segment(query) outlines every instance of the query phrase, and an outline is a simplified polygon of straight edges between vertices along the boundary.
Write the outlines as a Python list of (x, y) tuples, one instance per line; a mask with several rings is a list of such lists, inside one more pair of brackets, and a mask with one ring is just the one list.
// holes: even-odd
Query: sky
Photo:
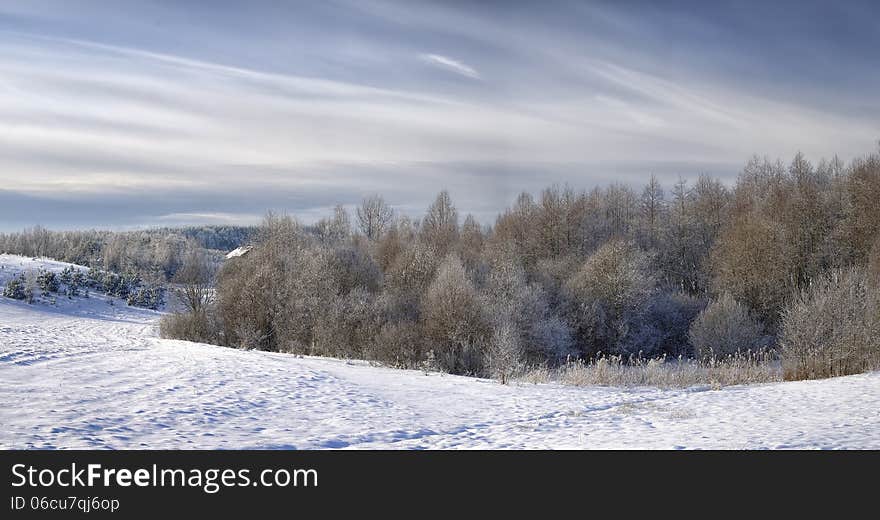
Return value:
[(448, 189), (460, 211), (488, 223), (521, 192), (566, 183), (580, 190), (619, 181), (639, 187), (653, 173), (666, 184), (705, 173), (731, 182), (753, 154), (788, 160), (800, 150), (814, 161), (837, 154), (845, 161), (876, 150), (880, 129), (880, 5), (875, 2), (501, 2), (348, 0), (315, 2), (273, 1), (0, 0), (0, 232), (39, 224), (53, 229), (94, 228), (120, 229), (185, 224), (253, 224), (269, 209), (288, 212), (308, 223), (329, 213), (334, 204), (353, 206), (366, 195), (380, 192), (401, 214), (420, 215), (439, 190)]

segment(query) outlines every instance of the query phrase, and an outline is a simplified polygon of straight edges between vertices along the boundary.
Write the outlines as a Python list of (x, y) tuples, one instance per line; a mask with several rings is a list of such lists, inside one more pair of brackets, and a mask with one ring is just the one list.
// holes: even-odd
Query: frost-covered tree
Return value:
[(504, 325), (513, 327), (524, 362), (531, 364), (557, 363), (571, 353), (571, 334), (566, 324), (553, 313), (545, 291), (539, 284), (528, 282), (523, 268), (517, 259), (513, 250), (509, 249), (497, 251), (489, 261), (489, 272), (485, 285), (484, 292), (491, 320), (496, 329)]
[(520, 333), (517, 326), (509, 320), (503, 320), (493, 328), (492, 334), (488, 344), (487, 353), (488, 358), (487, 363), (490, 375), (498, 379), (501, 384), (505, 384), (522, 368), (523, 356)]
[(421, 233), (423, 240), (435, 248), (441, 256), (445, 255), (459, 239), (459, 230), (458, 213), (447, 190), (442, 190), (435, 200), (428, 208), (421, 225)]
[(338, 294), (345, 294), (357, 288), (376, 293), (382, 282), (382, 273), (367, 250), (367, 245), (355, 241), (351, 244), (332, 248), (326, 252), (327, 270), (326, 274), (327, 280), (335, 287)]
[(729, 293), (724, 293), (718, 298), (714, 300), (699, 314), (690, 327), (689, 337), (697, 356), (701, 358), (720, 358), (739, 353), (751, 351), (755, 351), (761, 347), (764, 336), (764, 329), (762, 324), (755, 318), (747, 307), (737, 301)]
[(479, 374), (483, 372), (484, 352), (490, 330), (484, 306), (478, 293), (469, 279), (461, 262), (457, 255), (451, 254), (444, 259), (427, 291), (422, 304), (423, 311), (422, 316), (425, 335), (442, 369), (451, 373), (466, 374)]
[(867, 273), (868, 282), (873, 289), (880, 290), (880, 235), (879, 233), (870, 252), (867, 264)]
[(619, 239), (629, 239), (638, 211), (638, 199), (630, 186), (620, 183), (614, 183), (605, 190), (603, 201), (603, 205), (605, 216), (605, 221), (608, 228), (608, 236)]
[(640, 201), (639, 229), (640, 243), (647, 249), (652, 249), (657, 247), (660, 235), (665, 223), (667, 204), (664, 191), (659, 181), (656, 176), (652, 174), (647, 185), (644, 187)]
[(219, 273), (217, 285), (218, 311), (223, 325), (225, 342), (237, 346), (270, 350), (281, 350), (295, 345), (305, 349), (312, 344), (313, 316), (321, 312), (316, 294), (326, 295), (330, 292), (323, 287), (315, 287), (323, 278), (319, 265), (323, 260), (323, 254), (313, 254), (307, 237), (300, 226), (289, 216), (269, 213), (259, 230), (256, 246), (249, 254), (227, 262)]
[(316, 320), (314, 348), (310, 353), (317, 355), (351, 358), (362, 358), (367, 357), (366, 353), (379, 331), (380, 325), (378, 317), (375, 294), (362, 287), (356, 287), (351, 291), (330, 300), (320, 319)]
[(656, 282), (647, 255), (630, 242), (615, 240), (606, 244), (590, 257), (566, 283), (568, 301), (568, 318), (575, 330), (582, 353), (589, 355), (599, 352), (628, 354), (633, 345), (628, 339), (656, 286)]
[(372, 249), (372, 255), (376, 263), (383, 272), (387, 272), (401, 253), (405, 248), (407, 244), (405, 239), (398, 229), (398, 225), (392, 225), (389, 229), (375, 244)]
[(422, 241), (414, 241), (397, 256), (385, 275), (384, 284), (387, 291), (392, 294), (410, 300), (419, 300), (433, 279), (440, 260), (435, 249)]
[(849, 268), (835, 271), (816, 280), (789, 303), (783, 314), (780, 343), (782, 348), (783, 367), (786, 379), (808, 379), (846, 375), (880, 368), (880, 295), (872, 285), (866, 270), (859, 268)]

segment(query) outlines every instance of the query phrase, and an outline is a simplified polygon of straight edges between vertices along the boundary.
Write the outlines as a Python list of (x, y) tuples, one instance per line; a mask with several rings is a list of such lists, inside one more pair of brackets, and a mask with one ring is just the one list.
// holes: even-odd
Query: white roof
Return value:
[(228, 259), (239, 257), (246, 255), (254, 246), (243, 246), (236, 249), (226, 254), (225, 258)]

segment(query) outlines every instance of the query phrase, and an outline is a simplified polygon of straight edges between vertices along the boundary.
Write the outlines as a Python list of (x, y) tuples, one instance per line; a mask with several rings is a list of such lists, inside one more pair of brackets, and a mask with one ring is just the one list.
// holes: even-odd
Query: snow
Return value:
[(4, 286), (12, 278), (18, 274), (30, 271), (38, 272), (41, 269), (58, 273), (70, 266), (78, 268), (87, 272), (87, 268), (68, 263), (42, 258), (32, 258), (6, 254), (0, 254), (0, 285)]
[(225, 259), (230, 259), (243, 256), (250, 252), (253, 247), (251, 246), (241, 246), (231, 251), (225, 255)]
[[(507, 386), (488, 380), (376, 367), (366, 363), (250, 351), (160, 339), (155, 328), (161, 313), (128, 307), (123, 302), (101, 297), (32, 304), (0, 298), (0, 448), (412, 448), (416, 449), (529, 448), (863, 448), (880, 449), (880, 372), (826, 380), (708, 389), (666, 390), (519, 384)], [(0, 278), (23, 269), (46, 268), (61, 270), (67, 264), (0, 255)]]

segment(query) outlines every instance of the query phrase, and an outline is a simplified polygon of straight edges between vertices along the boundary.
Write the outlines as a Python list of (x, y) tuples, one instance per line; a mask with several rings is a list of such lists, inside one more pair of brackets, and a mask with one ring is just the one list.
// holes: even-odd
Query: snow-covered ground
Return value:
[[(128, 307), (122, 302), (96, 297), (30, 305), (0, 296), (0, 448), (670, 448), (880, 448), (880, 373), (816, 381), (691, 390), (580, 388), (551, 385), (503, 385), (487, 380), (374, 367), (364, 363), (248, 351), (159, 339), (155, 333), (159, 313)], [(65, 264), (0, 255), (0, 279), (24, 268), (63, 268)]]
[(64, 262), (40, 258), (39, 259), (6, 254), (0, 254), (0, 287), (4, 286), (7, 282), (18, 274), (30, 271), (37, 271), (42, 270), (55, 272), (57, 274), (67, 267), (71, 266), (76, 267), (82, 270), (87, 270), (87, 268)]

